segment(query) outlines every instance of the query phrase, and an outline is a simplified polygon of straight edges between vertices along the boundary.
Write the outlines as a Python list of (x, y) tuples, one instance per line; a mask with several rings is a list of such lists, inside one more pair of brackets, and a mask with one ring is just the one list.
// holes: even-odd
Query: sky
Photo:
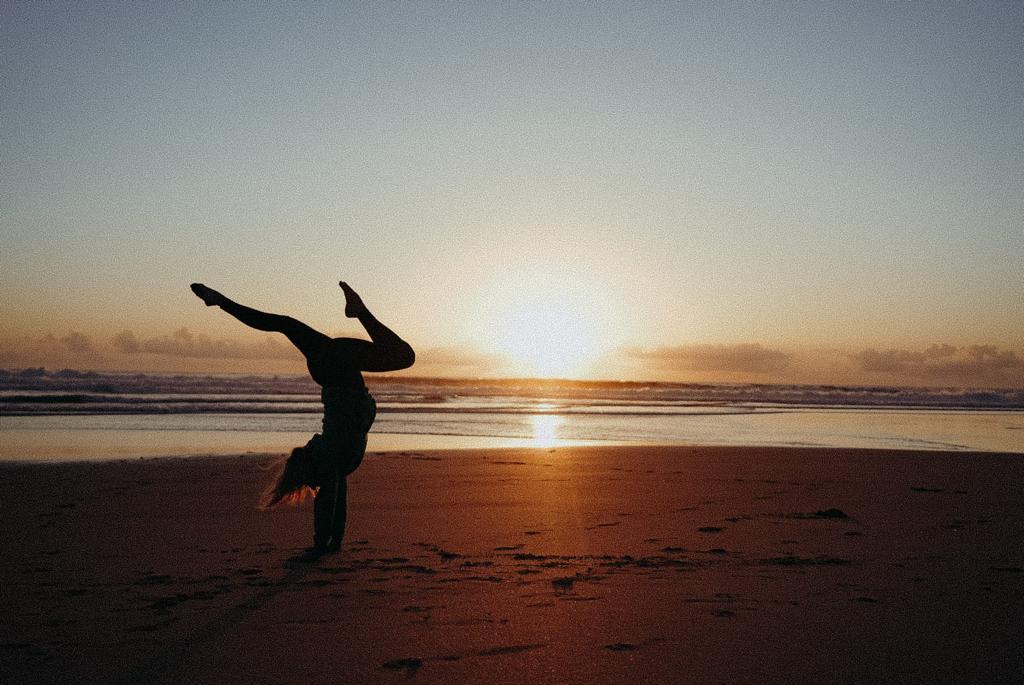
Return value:
[(252, 331), (194, 298), (187, 285), (198, 280), (247, 305), (296, 317), (331, 335), (364, 335), (343, 314), (338, 279), (352, 283), (378, 317), (414, 344), (419, 362), (405, 374), (473, 376), (529, 375), (654, 380), (945, 384), (1024, 387), (1024, 7), (1021, 3), (5, 3), (0, 4), (0, 255), (0, 368), (36, 366), (163, 371), (300, 372), (303, 364), (282, 337)]

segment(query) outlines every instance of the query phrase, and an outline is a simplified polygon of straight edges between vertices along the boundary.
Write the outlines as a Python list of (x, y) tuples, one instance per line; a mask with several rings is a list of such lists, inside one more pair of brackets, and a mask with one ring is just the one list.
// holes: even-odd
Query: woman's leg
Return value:
[(375, 318), (366, 307), (359, 296), (344, 282), (339, 283), (346, 297), (345, 313), (347, 317), (358, 319), (371, 338), (373, 344), (350, 348), (359, 353), (360, 369), (371, 371), (383, 371), (396, 370), (411, 367), (415, 360), (415, 353), (410, 345), (390, 329)]
[(217, 306), (248, 326), (257, 330), (283, 333), (307, 358), (314, 349), (320, 348), (330, 341), (329, 337), (313, 329), (307, 325), (291, 317), (275, 314), (265, 313), (237, 303), (218, 292), (201, 284), (192, 284), (191, 289), (209, 306)]
[(314, 501), (314, 549), (323, 551), (323, 553), (335, 552), (339, 550), (343, 539), (345, 529), (347, 513), (347, 479), (341, 472), (341, 465), (337, 464), (334, 468), (332, 477), (321, 485)]

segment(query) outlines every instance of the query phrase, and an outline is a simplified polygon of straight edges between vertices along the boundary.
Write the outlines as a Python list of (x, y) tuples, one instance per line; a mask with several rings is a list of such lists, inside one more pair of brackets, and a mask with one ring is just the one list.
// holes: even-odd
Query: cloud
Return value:
[(96, 350), (91, 338), (79, 332), (72, 331), (63, 336), (58, 337), (51, 332), (37, 338), (22, 337), (17, 340), (17, 345), (23, 351), (37, 351), (43, 354), (59, 355), (92, 353)]
[(72, 331), (58, 339), (52, 332), (33, 340), (23, 337), (19, 339), (19, 344), (24, 347), (33, 348), (50, 353), (70, 352), (75, 353), (85, 353), (94, 352), (95, 348), (91, 339), (85, 334), (76, 331)]
[(60, 343), (68, 350), (72, 352), (90, 352), (95, 349), (90, 338), (82, 333), (73, 331), (67, 335), (60, 338)]
[(507, 363), (507, 359), (504, 355), (485, 353), (467, 346), (445, 346), (429, 348), (417, 352), (416, 368), (433, 367), (448, 369), (448, 373), (456, 372), (475, 375), (492, 373), (499, 370)]
[(661, 347), (653, 349), (626, 348), (622, 351), (624, 356), (649, 362), (664, 370), (685, 371), (744, 373), (774, 373), (786, 370), (792, 359), (792, 354), (764, 347), (756, 343), (745, 344), (719, 345), (713, 344)]
[(294, 360), (299, 354), (292, 346), (267, 337), (258, 342), (248, 343), (235, 340), (213, 339), (203, 334), (194, 334), (186, 328), (180, 328), (171, 335), (140, 340), (132, 331), (126, 330), (119, 333), (112, 338), (111, 343), (117, 351), (128, 354), (156, 354), (177, 357), (211, 359), (275, 359)]
[(140, 351), (140, 344), (136, 336), (130, 331), (126, 330), (119, 333), (112, 338), (112, 344), (116, 350), (126, 353), (136, 353)]
[(103, 362), (105, 358), (103, 353), (89, 336), (77, 331), (72, 331), (59, 337), (51, 332), (41, 336), (20, 335), (0, 338), (0, 367), (11, 368), (34, 366), (44, 366), (95, 365)]
[(992, 345), (976, 345), (960, 347), (949, 345), (933, 345), (922, 351), (891, 349), (881, 351), (871, 348), (852, 355), (862, 370), (869, 373), (894, 375), (940, 382), (947, 381), (961, 383), (1020, 383), (1024, 378), (1024, 359), (1012, 350), (1002, 350)]

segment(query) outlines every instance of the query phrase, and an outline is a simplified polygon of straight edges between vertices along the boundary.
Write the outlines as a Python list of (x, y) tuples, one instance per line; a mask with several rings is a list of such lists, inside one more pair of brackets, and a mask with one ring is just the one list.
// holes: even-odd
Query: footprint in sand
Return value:
[(573, 577), (564, 577), (560, 578), (556, 578), (551, 581), (552, 586), (557, 593), (566, 593), (571, 592), (573, 585), (577, 579)]
[(448, 561), (461, 558), (465, 555), (445, 550), (436, 545), (421, 542), (419, 543), (415, 543), (415, 546), (431, 551), (438, 555), (443, 561)]
[(547, 647), (546, 643), (500, 646), (467, 654), (453, 654), (427, 657), (423, 658), (409, 657), (392, 660), (384, 663), (381, 667), (386, 670), (397, 671), (405, 671), (409, 678), (414, 677), (417, 671), (428, 661), (457, 661), (463, 658), (476, 657), (490, 657), (521, 653)]
[(621, 521), (615, 521), (609, 522), (599, 523), (593, 526), (586, 527), (585, 530), (594, 530), (600, 528), (612, 527), (620, 525)]
[(402, 658), (386, 662), (382, 665), (382, 669), (396, 671), (406, 671), (407, 675), (412, 677), (423, 664), (423, 660), (418, 658)]
[(475, 653), (475, 656), (496, 656), (508, 654), (515, 654), (547, 647), (546, 643), (535, 643), (533, 644), (502, 646), (480, 651)]
[(810, 513), (800, 512), (780, 515), (780, 518), (807, 520), (828, 519), (839, 520), (851, 518), (845, 512), (837, 508), (827, 508), (829, 509), (820, 510)]
[(776, 557), (761, 560), (761, 564), (789, 567), (841, 566), (849, 565), (853, 562), (849, 559), (821, 555), (814, 557), (801, 557), (792, 556)]
[(648, 646), (664, 642), (664, 638), (653, 637), (639, 643), (635, 643), (621, 642), (605, 645), (604, 648), (610, 651), (621, 652), (628, 652), (637, 650), (642, 648)]
[(411, 605), (403, 607), (402, 612), (409, 613), (421, 613), (428, 612), (435, 607), (427, 606), (422, 606)]

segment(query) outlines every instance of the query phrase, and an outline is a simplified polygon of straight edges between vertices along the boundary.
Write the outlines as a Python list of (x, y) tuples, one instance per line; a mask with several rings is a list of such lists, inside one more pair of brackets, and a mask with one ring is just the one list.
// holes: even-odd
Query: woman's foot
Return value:
[(340, 281), (339, 284), (344, 293), (346, 298), (345, 315), (350, 318), (357, 318), (366, 312), (367, 310), (359, 295), (347, 285), (344, 281)]
[(302, 552), (287, 559), (288, 562), (293, 563), (313, 563), (317, 561), (326, 554), (328, 553), (327, 548), (315, 546), (307, 549)]
[(226, 298), (220, 293), (200, 283), (194, 283), (190, 285), (191, 290), (208, 306), (217, 306), (223, 303)]

